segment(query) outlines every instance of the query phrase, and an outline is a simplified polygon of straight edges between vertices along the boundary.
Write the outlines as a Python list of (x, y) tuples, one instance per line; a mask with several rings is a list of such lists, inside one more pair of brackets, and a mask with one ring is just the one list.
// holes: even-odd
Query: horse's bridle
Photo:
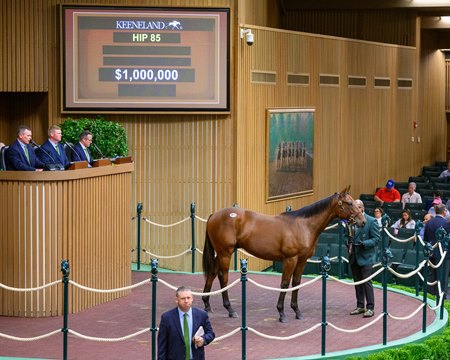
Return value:
[[(342, 200), (338, 200), (338, 204), (339, 210), (340, 212), (344, 212), (344, 208), (343, 204), (344, 202), (351, 207), (352, 203), (351, 201), (349, 202)], [(356, 221), (353, 215), (350, 214), (348, 221), (348, 224), (351, 225), (356, 223)]]

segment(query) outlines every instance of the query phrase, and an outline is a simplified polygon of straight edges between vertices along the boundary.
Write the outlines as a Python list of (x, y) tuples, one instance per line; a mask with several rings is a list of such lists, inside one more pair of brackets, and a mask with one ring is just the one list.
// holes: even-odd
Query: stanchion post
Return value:
[(344, 229), (345, 224), (344, 221), (339, 221), (338, 226), (339, 245), (338, 252), (338, 261), (339, 271), (338, 276), (339, 274), (339, 279), (342, 279), (344, 274), (343, 273), (343, 267), (342, 252), (342, 248), (344, 244)]
[(242, 296), (242, 324), (241, 328), (242, 340), (242, 360), (246, 360), (246, 333), (248, 329), (247, 330), (246, 319), (246, 293), (247, 271), (247, 261), (246, 259), (242, 259), (240, 260), (241, 268), (241, 274)]
[[(447, 270), (447, 261), (445, 258), (442, 264), (442, 278), (441, 282), (443, 289), (443, 298), (441, 303), (440, 314), (440, 320), (443, 320), (444, 312), (444, 304), (446, 297), (447, 291), (447, 289), (444, 285), (448, 283), (445, 278), (446, 278)], [(446, 234), (446, 235), (442, 240), (442, 245), (444, 253), (448, 251), (448, 247), (450, 238), (450, 234)]]
[(385, 230), (390, 220), (389, 216), (385, 214), (382, 218), (382, 239), (381, 237), (382, 242), (381, 246), (382, 262), (383, 269), (382, 276), (383, 298), (383, 345), (386, 345), (387, 341), (387, 273), (388, 269), (387, 268), (389, 259), (393, 257), (392, 252), (386, 248), (386, 234)]
[(141, 226), (142, 210), (143, 208), (142, 203), (138, 203), (137, 208), (137, 270), (140, 270), (141, 256)]
[(327, 273), (331, 268), (330, 260), (328, 256), (324, 256), (321, 261), (322, 288), (322, 321), (321, 326), (322, 330), (321, 351), (321, 355), (324, 356), (326, 352), (326, 328), (327, 324), (326, 315), (326, 301), (327, 297), (326, 292), (326, 286), (328, 274)]
[[(415, 241), (416, 255), (415, 264), (415, 268), (417, 268), (419, 264), (420, 253), (420, 249), (419, 242), (420, 242), (419, 237), (421, 231), (424, 226), (423, 222), (419, 220), (416, 222), (415, 229), (416, 238)], [(419, 278), (417, 274), (415, 276), (415, 292), (416, 296), (419, 296)]]
[(428, 282), (428, 270), (429, 272), (428, 265), (429, 259), (433, 251), (432, 246), (429, 242), (425, 243), (423, 251), (426, 262), (424, 268), (424, 272), (423, 277), (424, 275), (423, 296), (423, 311), (422, 332), (426, 334), (426, 316), (427, 304)]
[(61, 270), (63, 277), (63, 302), (64, 300), (63, 309), (63, 326), (62, 330), (63, 334), (63, 360), (67, 360), (68, 356), (68, 300), (69, 302), (68, 295), (69, 278), (70, 272), (70, 268), (68, 260), (62, 260), (61, 265)]
[(158, 259), (151, 259), (151, 269), (152, 277), (151, 275), (152, 289), (152, 325), (151, 329), (152, 335), (152, 360), (156, 360), (156, 334), (157, 330), (156, 323), (156, 313), (157, 305), (156, 301), (157, 295), (158, 269)]
[[(234, 251), (233, 255), (234, 259), (234, 271), (237, 271), (238, 263), (238, 257), (237, 252), (238, 254), (238, 250), (237, 247)], [(233, 206), (233, 208), (238, 208), (238, 204), (236, 203), (234, 203)]]
[(196, 248), (195, 243), (196, 245), (195, 238), (195, 202), (192, 202), (190, 206), (191, 229), (191, 257), (192, 255), (191, 272), (194, 273), (195, 271), (195, 254)]

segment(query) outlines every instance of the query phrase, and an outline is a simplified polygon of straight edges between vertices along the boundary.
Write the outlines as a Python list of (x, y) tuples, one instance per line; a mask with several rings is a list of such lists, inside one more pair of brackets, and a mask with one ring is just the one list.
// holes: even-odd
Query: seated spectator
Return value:
[[(429, 209), (428, 212), (431, 216), (433, 219), (436, 215), (436, 206), (442, 204), (442, 202), (441, 198), (437, 198), (437, 196), (433, 201), (432, 205)], [(450, 212), (445, 208), (444, 218), (448, 220), (450, 217)]]
[(435, 190), (433, 194), (433, 199), (426, 202), (425, 206), (424, 204), (424, 209), (428, 211), (430, 208), (434, 206), (433, 203), (434, 200), (437, 199), (442, 203), (442, 192), (439, 190)]
[(422, 222), (424, 226), (421, 228), (423, 229), (421, 229), (419, 234), (422, 238), (423, 239), (425, 227), (425, 225), (431, 218), (432, 220), (432, 218), (431, 214), (427, 213), (428, 214), (425, 214)]
[(439, 178), (446, 178), (450, 177), (450, 159), (447, 163), (447, 169), (441, 172), (441, 175), (440, 173)]
[(410, 210), (409, 209), (405, 209), (402, 211), (402, 215), (401, 219), (397, 220), (391, 227), (395, 229), (405, 228), (408, 229), (415, 229), (416, 222), (412, 219)]
[(375, 207), (374, 210), (374, 216), (379, 226), (381, 232), (382, 229), (382, 223), (383, 209), (380, 207)]
[(414, 182), (410, 182), (408, 186), (408, 192), (404, 193), (401, 200), (404, 208), (406, 203), (422, 203), (422, 200), (421, 195), (416, 192), (415, 191), (416, 187), (416, 183)]
[(400, 193), (394, 188), (395, 184), (395, 182), (391, 179), (389, 179), (386, 184), (385, 188), (381, 188), (375, 193), (374, 200), (376, 201), (381, 205), (379, 206), (383, 206), (384, 202), (400, 202), (401, 198)]

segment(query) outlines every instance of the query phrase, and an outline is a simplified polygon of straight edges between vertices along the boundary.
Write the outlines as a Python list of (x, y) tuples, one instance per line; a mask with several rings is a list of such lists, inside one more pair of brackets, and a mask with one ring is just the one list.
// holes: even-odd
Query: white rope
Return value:
[(28, 342), (40, 340), (54, 335), (58, 333), (61, 333), (61, 329), (57, 329), (59, 330), (55, 330), (49, 333), (34, 337), (26, 338), (18, 337), (10, 335), (5, 334), (0, 332), (0, 337), (2, 337), (11, 340), (26, 342)]
[(57, 284), (63, 281), (61, 280), (56, 280), (52, 282), (44, 285), (32, 288), (18, 288), (10, 287), (1, 283), (0, 284), (0, 288), (2, 288), (10, 291), (21, 292), (29, 292), (41, 290), (46, 288)]
[(230, 332), (219, 337), (216, 337), (211, 343), (217, 342), (225, 339), (235, 334), (241, 330), (241, 328), (239, 327)]
[[(240, 279), (236, 279), (234, 282), (225, 287), (221, 289), (216, 291), (203, 293), (201, 292), (196, 292), (192, 291), (191, 293), (194, 295), (199, 296), (211, 296), (220, 294), (225, 291), (226, 291), (234, 286), (240, 282)], [(158, 279), (159, 282), (173, 290), (177, 290), (175, 289), (179, 288), (172, 285), (161, 279)]]
[(108, 293), (117, 292), (134, 289), (135, 288), (150, 282), (151, 279), (149, 278), (138, 283), (128, 286), (120, 288), (110, 289), (97, 289), (84, 286), (77, 283), (72, 280), (69, 280), (69, 283), (79, 288), (84, 290), (89, 291), (100, 293)]
[(195, 214), (195, 218), (201, 221), (206, 222), (207, 222), (207, 219), (204, 219), (196, 215)]
[(426, 260), (423, 260), (416, 269), (406, 274), (402, 274), (397, 272), (389, 266), (388, 267), (388, 271), (390, 272), (397, 277), (405, 279), (411, 277), (419, 272), (424, 266), (426, 262)]
[(190, 219), (190, 217), (188, 217), (184, 219), (174, 223), (165, 225), (164, 224), (160, 224), (153, 222), (148, 219), (144, 217), (143, 220), (151, 224), (152, 225), (160, 227), (167, 228), (175, 226), (180, 224)]
[(423, 303), (421, 303), (417, 309), (409, 315), (404, 317), (397, 317), (389, 313), (387, 315), (391, 318), (395, 320), (401, 320), (401, 321), (410, 319), (420, 311), (426, 305)]
[(268, 335), (260, 332), (256, 330), (251, 327), (248, 327), (248, 330), (259, 336), (267, 339), (276, 340), (291, 340), (309, 333), (321, 326), (321, 323), (319, 323), (306, 330), (293, 335), (284, 337)]
[(283, 289), (279, 288), (270, 287), (259, 284), (250, 278), (246, 279), (250, 282), (258, 287), (268, 290), (279, 292), (291, 292), (299, 289), (302, 287), (304, 287), (312, 284), (318, 280), (322, 278), (321, 277), (320, 275), (310, 281), (306, 282), (307, 283), (300, 284), (295, 287)]
[(324, 231), (336, 228), (337, 226), (338, 228), (339, 223), (335, 223), (335, 224), (329, 226), (324, 229)]
[(331, 323), (328, 323), (326, 324), (337, 330), (342, 332), (351, 333), (355, 333), (365, 329), (374, 324), (381, 319), (384, 315), (382, 312), (379, 316), (372, 321), (358, 328), (354, 329), (344, 329), (336, 326)]
[(249, 253), (243, 249), (239, 248), (238, 251), (242, 252), (243, 254), (253, 258), (257, 258), (257, 257)]
[(423, 240), (421, 235), (419, 235), (421, 234), (417, 235), (417, 238), (423, 247), (425, 244)]
[(148, 251), (144, 249), (143, 248), (143, 252), (152, 256), (159, 259), (167, 259), (174, 258), (182, 256), (187, 253), (190, 252), (191, 252), (191, 248), (188, 248), (188, 249), (178, 254), (174, 255), (165, 255), (167, 256), (155, 254)]
[[(431, 268), (435, 269), (439, 268), (442, 264), (446, 257), (447, 256), (442, 256), (438, 264), (434, 265), (430, 260), (428, 263), (428, 264)], [(446, 255), (447, 252), (443, 253)]]
[(385, 269), (381, 268), (378, 270), (370, 276), (358, 282), (350, 282), (344, 281), (333, 276), (329, 275), (329, 278), (338, 282), (342, 284), (354, 286), (360, 285), (371, 280)]
[(387, 228), (384, 228), (385, 233), (392, 239), (400, 243), (406, 243), (414, 239), (415, 239), (416, 236), (414, 235), (409, 238), (405, 239), (401, 239), (397, 238), (390, 233)]
[(203, 255), (203, 251), (199, 250), (201, 249), (196, 248), (196, 251), (200, 253), (202, 255)]
[(134, 337), (150, 331), (150, 328), (146, 328), (132, 334), (117, 338), (103, 338), (87, 336), (79, 333), (73, 330), (68, 330), (69, 333), (80, 338), (87, 340), (103, 342), (117, 342), (127, 340)]

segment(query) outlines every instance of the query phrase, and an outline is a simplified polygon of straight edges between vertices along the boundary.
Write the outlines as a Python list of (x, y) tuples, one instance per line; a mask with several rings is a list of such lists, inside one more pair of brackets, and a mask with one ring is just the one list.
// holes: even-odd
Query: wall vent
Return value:
[(251, 71), (251, 82), (254, 83), (268, 84), (275, 85), (276, 83), (276, 72), (255, 71)]

